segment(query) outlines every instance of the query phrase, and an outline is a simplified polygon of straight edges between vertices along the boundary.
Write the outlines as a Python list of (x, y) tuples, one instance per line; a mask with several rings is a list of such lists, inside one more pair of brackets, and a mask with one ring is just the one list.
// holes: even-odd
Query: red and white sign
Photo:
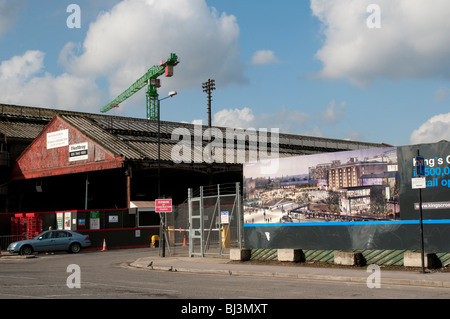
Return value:
[(155, 202), (155, 212), (158, 213), (165, 213), (172, 212), (172, 199), (156, 199)]

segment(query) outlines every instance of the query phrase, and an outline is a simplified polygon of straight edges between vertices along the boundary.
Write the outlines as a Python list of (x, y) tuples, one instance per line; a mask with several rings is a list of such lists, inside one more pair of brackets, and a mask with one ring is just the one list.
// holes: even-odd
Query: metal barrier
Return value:
[(22, 235), (8, 235), (6, 236), (0, 236), (0, 250), (6, 250), (8, 247), (10, 243), (17, 241), (24, 240), (26, 236)]
[(204, 256), (208, 254), (221, 256), (229, 254), (229, 248), (241, 247), (243, 239), (243, 222), (241, 210), (241, 196), (240, 183), (229, 183), (202, 187), (196, 190), (188, 189), (188, 199), (183, 203), (173, 207), (173, 212), (168, 214), (163, 214), (162, 218), (166, 218), (165, 225), (167, 225), (165, 237), (166, 243), (166, 247), (170, 256), (187, 256), (191, 257), (194, 255)]
[(200, 187), (198, 194), (194, 194), (192, 189), (189, 189), (188, 199), (189, 211), (189, 256), (199, 255), (203, 257), (207, 254), (213, 254), (221, 256), (229, 254), (229, 248), (233, 247), (237, 247), (241, 248), (243, 237), (243, 227), (241, 209), (240, 183), (233, 184), (225, 184), (208, 187)]

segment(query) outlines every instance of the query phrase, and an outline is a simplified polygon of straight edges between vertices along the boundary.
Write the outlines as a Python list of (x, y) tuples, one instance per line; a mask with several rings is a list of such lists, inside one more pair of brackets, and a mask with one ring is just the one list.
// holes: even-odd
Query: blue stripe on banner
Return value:
[[(299, 226), (347, 226), (370, 225), (412, 225), (421, 223), (419, 220), (403, 220), (397, 221), (361, 221), (329, 222), (315, 222), (293, 223), (264, 223), (244, 224), (244, 227), (278, 227), (282, 226), (286, 227)], [(423, 224), (450, 224), (450, 219), (442, 219), (440, 220), (423, 220)]]

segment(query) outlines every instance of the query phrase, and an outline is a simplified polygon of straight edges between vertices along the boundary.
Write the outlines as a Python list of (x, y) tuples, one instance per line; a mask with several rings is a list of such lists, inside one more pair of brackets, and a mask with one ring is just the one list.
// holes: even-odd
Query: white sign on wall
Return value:
[(54, 131), (56, 132), (47, 133), (47, 149), (51, 149), (66, 146), (69, 144), (68, 129), (64, 129), (66, 130)]
[(118, 223), (119, 220), (118, 215), (110, 215), (109, 218), (109, 223)]
[(69, 161), (87, 160), (88, 158), (88, 141), (83, 143), (69, 145)]
[(64, 215), (64, 229), (67, 230), (71, 230), (71, 212), (65, 212)]
[(100, 218), (90, 218), (90, 229), (93, 230), (100, 229)]

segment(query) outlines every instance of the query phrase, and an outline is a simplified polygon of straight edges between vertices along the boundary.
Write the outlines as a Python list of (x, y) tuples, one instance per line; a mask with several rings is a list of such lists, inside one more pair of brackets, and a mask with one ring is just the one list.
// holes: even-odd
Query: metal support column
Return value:
[(199, 215), (200, 223), (200, 228), (199, 233), (200, 231), (200, 236), (201, 240), (200, 241), (201, 251), (201, 255), (203, 258), (205, 254), (205, 250), (204, 231), (204, 211), (203, 192), (203, 186), (201, 186), (200, 189), (200, 201), (199, 205), (200, 217)]
[[(220, 256), (221, 254), (223, 249), (223, 245), (222, 228), (223, 227), (221, 219), (221, 215), (220, 196), (220, 184), (218, 184), (217, 187), (217, 200), (216, 204), (217, 208), (217, 217), (218, 223), (217, 223), (219, 231), (218, 231), (219, 251)], [(215, 215), (215, 213), (213, 216), (214, 219)]]
[(236, 184), (236, 209), (237, 215), (236, 217), (238, 221), (238, 244), (240, 249), (242, 249), (243, 235), (243, 216), (242, 212), (241, 207), (240, 183), (238, 181)]
[[(204, 257), (205, 250), (204, 243), (204, 218), (203, 195), (203, 187), (200, 187), (200, 197), (194, 199), (192, 196), (192, 189), (188, 189), (188, 198), (189, 220), (189, 257), (192, 257), (194, 255), (200, 255)], [(194, 214), (193, 205), (194, 200), (199, 202), (199, 215)], [(200, 253), (194, 251), (195, 239), (199, 239), (200, 243)]]
[(188, 191), (188, 215), (189, 221), (188, 219), (188, 224), (189, 234), (188, 232), (189, 238), (189, 257), (192, 257), (193, 255), (193, 241), (194, 237), (193, 222), (193, 212), (192, 197), (192, 193), (193, 193), (191, 188), (189, 188)]

